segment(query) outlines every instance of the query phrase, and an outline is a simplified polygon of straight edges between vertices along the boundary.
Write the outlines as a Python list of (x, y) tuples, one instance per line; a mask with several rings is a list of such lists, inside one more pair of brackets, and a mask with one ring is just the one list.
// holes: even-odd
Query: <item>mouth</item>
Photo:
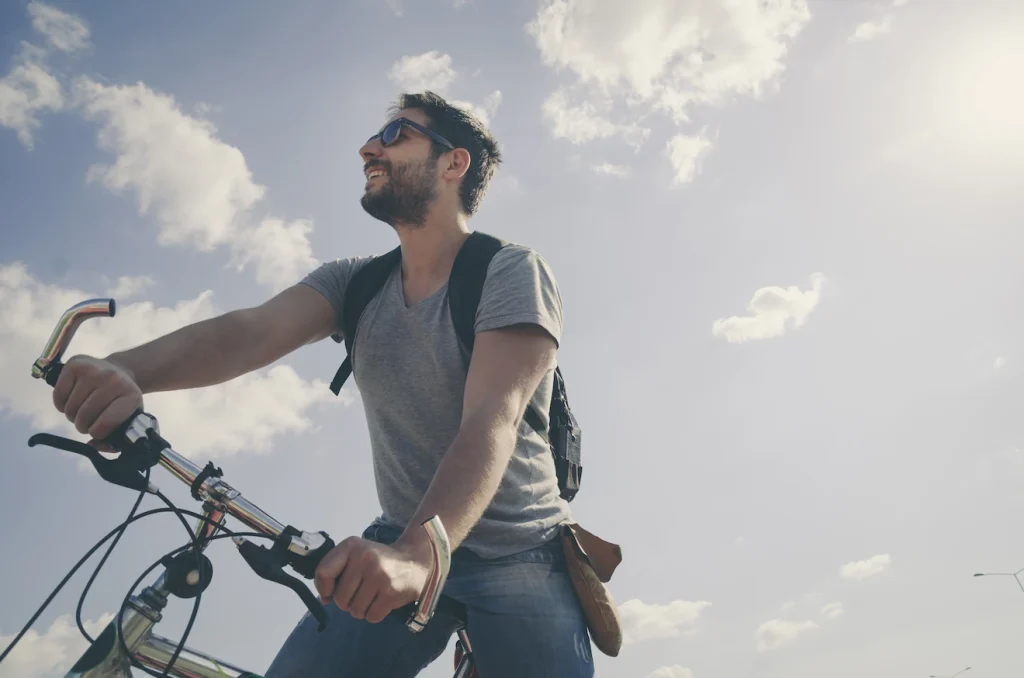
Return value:
[(372, 180), (386, 175), (386, 171), (381, 168), (374, 168), (366, 173), (367, 181), (371, 181)]

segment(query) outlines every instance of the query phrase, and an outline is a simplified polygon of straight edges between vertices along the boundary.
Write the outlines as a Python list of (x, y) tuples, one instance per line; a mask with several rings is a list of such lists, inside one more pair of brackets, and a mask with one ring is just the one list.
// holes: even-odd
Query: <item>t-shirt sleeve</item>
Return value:
[(330, 336), (338, 343), (344, 341), (342, 325), (343, 302), (346, 288), (353, 275), (364, 265), (370, 261), (373, 257), (353, 257), (338, 259), (324, 263), (305, 276), (299, 283), (309, 286), (322, 294), (332, 306), (336, 315), (336, 332)]
[(475, 331), (480, 332), (520, 324), (531, 324), (540, 326), (552, 336), (558, 345), (561, 341), (562, 325), (562, 301), (552, 269), (542, 257), (531, 249), (516, 245), (508, 245), (497, 253), (491, 261), (483, 288), (475, 322)]

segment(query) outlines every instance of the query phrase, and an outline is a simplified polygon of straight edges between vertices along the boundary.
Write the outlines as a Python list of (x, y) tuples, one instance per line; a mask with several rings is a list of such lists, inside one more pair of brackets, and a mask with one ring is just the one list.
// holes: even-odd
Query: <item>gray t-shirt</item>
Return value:
[[(396, 267), (380, 292), (367, 306), (359, 322), (354, 350), (354, 377), (363, 402), (368, 423), (377, 492), (382, 510), (378, 522), (404, 528), (415, 512), (440, 463), (459, 430), (466, 373), (448, 305), (448, 284), (426, 299), (406, 308), (400, 265)], [(516, 447), (494, 498), (463, 544), (483, 558), (500, 557), (535, 547), (555, 536), (559, 525), (570, 520), (569, 504), (560, 498), (552, 455), (543, 440), (524, 419), (519, 425)], [(534, 250), (512, 243), (498, 252), (490, 263), (475, 322), (477, 332), (525, 323), (539, 325), (560, 342), (562, 325), (561, 299), (550, 267)], [(310, 273), (302, 282), (321, 292), (330, 301), (339, 318), (336, 339), (341, 340), (342, 303), (348, 281), (372, 256), (331, 260)], [(546, 428), (554, 371), (547, 372), (532, 400)]]

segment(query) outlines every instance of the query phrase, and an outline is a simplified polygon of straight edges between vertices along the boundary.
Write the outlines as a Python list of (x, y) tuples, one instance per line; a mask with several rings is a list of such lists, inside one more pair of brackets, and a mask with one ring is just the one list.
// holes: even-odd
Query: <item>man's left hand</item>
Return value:
[(418, 599), (427, 582), (432, 560), (429, 545), (400, 541), (390, 546), (357, 537), (349, 537), (333, 548), (322, 560), (315, 572), (315, 586), (323, 603), (333, 600), (339, 608), (348, 612), (356, 619), (365, 619), (372, 623), (379, 623), (392, 611)]

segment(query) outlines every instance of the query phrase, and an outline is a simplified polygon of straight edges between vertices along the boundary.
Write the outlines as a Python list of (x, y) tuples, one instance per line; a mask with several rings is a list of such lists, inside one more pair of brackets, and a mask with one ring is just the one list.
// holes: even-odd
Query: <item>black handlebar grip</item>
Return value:
[[(435, 608), (434, 617), (442, 616), (461, 623), (465, 623), (466, 619), (466, 612), (465, 605), (445, 595), (441, 595)], [(403, 622), (408, 620), (415, 616), (418, 610), (418, 602), (414, 601), (392, 611), (391, 615), (401, 618)]]
[(58, 361), (54, 361), (46, 368), (44, 376), (46, 383), (52, 387), (55, 387), (63, 368), (63, 364)]

